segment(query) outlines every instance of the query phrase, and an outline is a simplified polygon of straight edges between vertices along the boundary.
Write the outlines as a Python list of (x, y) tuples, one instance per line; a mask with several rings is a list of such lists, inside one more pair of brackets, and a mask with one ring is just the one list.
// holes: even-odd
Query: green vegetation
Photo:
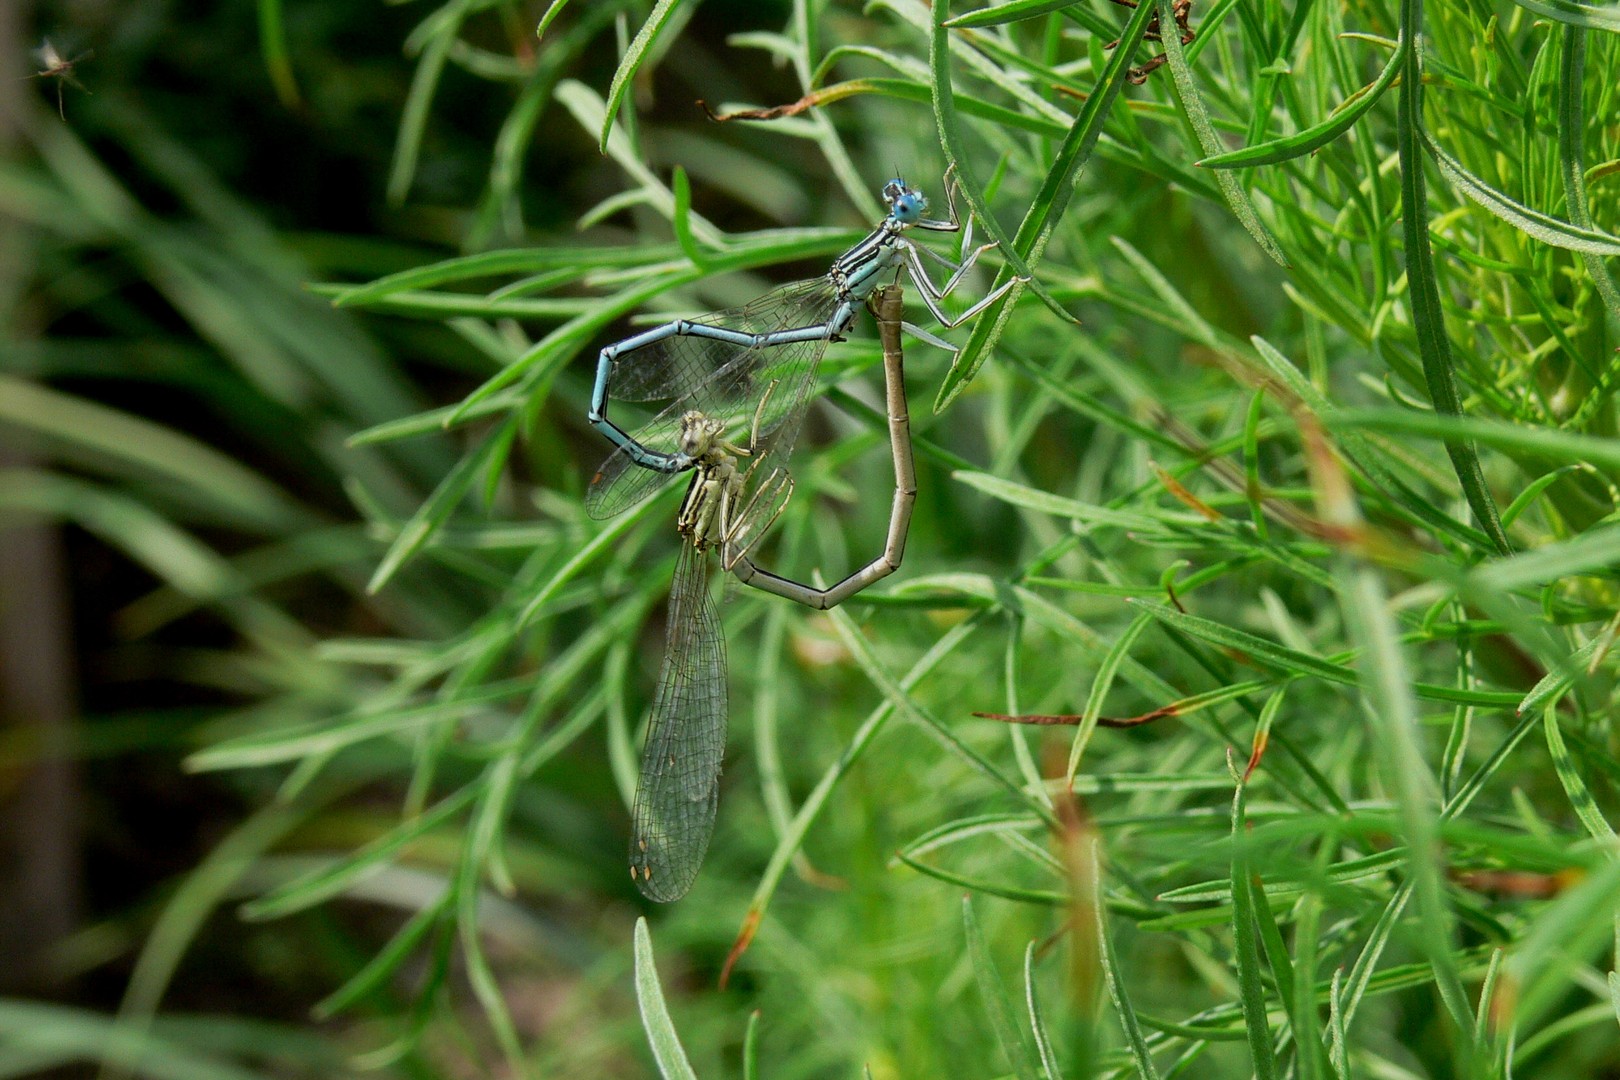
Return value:
[[(342, 14), (259, 0), (256, 10), (156, 38), (133, 18), (107, 30), (60, 119), (46, 87), (21, 152), (0, 167), (0, 206), (39, 252), (23, 292), (46, 333), (0, 360), (0, 425), (33, 435), (37, 464), (0, 475), (0, 508), (71, 522), (128, 560), (115, 627), (167, 692), (138, 711), (100, 703), (71, 748), (92, 758), (155, 748), (231, 799), (207, 856), (112, 914), (70, 943), (127, 979), (106, 1009), (0, 1001), (0, 1070), (99, 1060), (115, 1074), (202, 1077), (382, 1069), (401, 1075), (1034, 1077), (1592, 1077), (1620, 1068), (1617, 662), (1620, 296), (1607, 259), (1620, 253), (1620, 18), (1574, 0), (1141, 4), (1015, 0), (1001, 5), (462, 0)], [(640, 901), (623, 860), (639, 735), (663, 642), (663, 605), (677, 546), (668, 494), (606, 523), (584, 515), (583, 489), (609, 446), (584, 423), (597, 349), (632, 327), (747, 301), (779, 282), (817, 273), (880, 217), (876, 190), (896, 169), (936, 198), (949, 163), (997, 251), (964, 292), (1033, 273), (943, 350), (906, 342), (920, 492), (904, 568), (825, 615), (736, 587), (721, 608), (730, 647), (732, 736), (715, 841), (694, 891), (670, 908)], [(871, 322), (829, 351), (766, 563), (803, 580), (863, 564), (883, 542), (892, 482)], [(343, 216), (242, 179), (243, 132), (193, 117), (154, 88), (174, 47), (220, 92), (234, 86), (369, 169)], [(239, 999), (218, 1007), (196, 954), (233, 956)], [(722, 113), (789, 105), (764, 119), (706, 120), (694, 98)]]

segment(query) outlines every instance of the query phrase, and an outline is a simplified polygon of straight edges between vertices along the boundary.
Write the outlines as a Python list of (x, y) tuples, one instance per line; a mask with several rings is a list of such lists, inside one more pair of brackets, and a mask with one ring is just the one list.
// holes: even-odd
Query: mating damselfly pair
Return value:
[[(722, 568), (749, 585), (819, 610), (835, 606), (899, 567), (916, 490), (904, 389), (900, 338), (902, 327), (936, 345), (944, 342), (901, 321), (900, 275), (909, 276), (932, 315), (945, 327), (956, 327), (1007, 293), (1019, 280), (1008, 281), (954, 318), (939, 306), (992, 244), (973, 247), (972, 219), (957, 221), (954, 178), (946, 173), (947, 219), (929, 219), (926, 196), (896, 178), (881, 189), (889, 213), (866, 238), (839, 257), (823, 277), (780, 287), (744, 307), (671, 322), (609, 345), (600, 352), (588, 418), (616, 447), (591, 480), (585, 507), (597, 519), (618, 514), (685, 473), (692, 473), (676, 521), (682, 542), (671, 590), (664, 657), (649, 718), (634, 809), (629, 866), (637, 887), (652, 900), (671, 901), (687, 892), (705, 855), (714, 826), (727, 720), (726, 647), (710, 592), (708, 551), (717, 552)], [(862, 305), (871, 303), (882, 341), (895, 484), (889, 532), (883, 554), (831, 587), (804, 584), (757, 566), (749, 553), (785, 507), (794, 487), (786, 465), (814, 390), (821, 357), (829, 343), (845, 339)], [(610, 401), (669, 401), (649, 422), (628, 433), (608, 416)], [(916, 244), (904, 234), (912, 228), (962, 234), (955, 261)], [(927, 272), (926, 258), (951, 271), (944, 285), (936, 285)], [(893, 286), (878, 292), (892, 271)]]

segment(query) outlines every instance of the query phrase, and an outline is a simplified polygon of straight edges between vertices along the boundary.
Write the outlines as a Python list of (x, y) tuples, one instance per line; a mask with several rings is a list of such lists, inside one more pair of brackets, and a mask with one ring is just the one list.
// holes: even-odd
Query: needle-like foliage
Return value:
[[(191, 767), (274, 776), (283, 805), (331, 821), (358, 803), (390, 807), (267, 885), (244, 911), (257, 920), (371, 897), (406, 910), (330, 986), (324, 1013), (380, 1017), (375, 1064), (456, 1039), (486, 1066), (542, 1075), (994, 1076), (1409, 1077), (1591, 1076), (1620, 1067), (1615, 689), (1620, 292), (1610, 274), (1620, 247), (1619, 27), (1600, 5), (1470, 0), (1303, 2), (793, 3), (726, 39), (732, 5), (551, 2), (538, 41), (504, 35), (518, 5), (454, 0), (422, 15), (385, 191), (405, 211), (424, 206), (450, 72), (503, 98), (479, 192), (463, 195), (451, 252), (375, 277), (332, 275), (314, 291), (373, 327), (431, 327), (475, 377), (429, 407), (370, 410), (353, 446), (436, 448), (425, 486), (354, 468), (347, 487), (376, 547), (364, 554), (379, 624), (323, 640), (323, 706), (286, 709), (287, 687), (194, 753)], [(719, 608), (731, 654), (731, 740), (715, 839), (694, 889), (677, 907), (642, 907), (621, 859), (677, 539), (671, 498), (598, 523), (582, 507), (591, 469), (609, 448), (584, 422), (598, 348), (647, 324), (736, 304), (824, 267), (879, 217), (875, 192), (896, 169), (937, 201), (950, 165), (994, 250), (970, 295), (1030, 275), (943, 350), (907, 341), (920, 492), (903, 570), (826, 615), (736, 588)], [(891, 499), (876, 346), (869, 326), (829, 350), (795, 462), (798, 489), (760, 553), (798, 579), (839, 577), (881, 543)], [(245, 486), (240, 513), (275, 516), (275, 495)], [(284, 46), (265, 45), (282, 96), (294, 94)], [(50, 417), (0, 394), (0, 414), (19, 424)], [(579, 171), (562, 180), (539, 159), (553, 151)]]

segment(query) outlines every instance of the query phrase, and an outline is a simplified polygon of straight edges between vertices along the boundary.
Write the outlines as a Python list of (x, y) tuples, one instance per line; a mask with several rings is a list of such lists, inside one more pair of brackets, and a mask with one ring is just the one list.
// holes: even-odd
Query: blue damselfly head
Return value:
[(890, 216), (895, 220), (905, 225), (914, 224), (922, 219), (928, 208), (928, 200), (921, 192), (908, 186), (903, 179), (895, 178), (887, 182), (882, 189), (882, 197), (890, 209)]

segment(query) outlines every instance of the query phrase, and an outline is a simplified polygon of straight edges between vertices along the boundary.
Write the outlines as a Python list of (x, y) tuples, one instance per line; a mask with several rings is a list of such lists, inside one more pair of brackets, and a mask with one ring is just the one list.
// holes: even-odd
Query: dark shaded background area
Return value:
[[(294, 109), (279, 102), (261, 55), (255, 4), (10, 0), (0, 11), (0, 324), (5, 327), (0, 373), (184, 433), (271, 482), (294, 504), (285, 521), (261, 530), (58, 445), (59, 440), (0, 418), (0, 466), (10, 478), (65, 477), (174, 519), (223, 557), (354, 520), (339, 456), (321, 450), (402, 404), (379, 400), (373, 416), (315, 382), (288, 390), (232, 354), (206, 313), (177, 304), (164, 245), (195, 242), (235, 260), (230, 242), (254, 243), (229, 223), (264, 231), (266, 284), (284, 304), (330, 322), (393, 377), (409, 408), (449, 401), (474, 383), (465, 345), (435, 327), (362, 324), (301, 293), (299, 275), (357, 281), (455, 252), (487, 178), (491, 145), (514, 92), (449, 66), (427, 127), (418, 179), (405, 206), (388, 206), (384, 190), (402, 107), (415, 69), (401, 44), (429, 9), (425, 4), (286, 2), (287, 41), (302, 100)], [(265, 792), (245, 791), (237, 780), (182, 773), (192, 730), (253, 699), (255, 674), (225, 665), (244, 627), (203, 604), (149, 630), (140, 612), (161, 583), (149, 567), (96, 530), (0, 503), (0, 956), (0, 993), (50, 996), (103, 1009), (116, 1007), (156, 906)], [(304, 1016), (333, 956), (354, 959), (330, 913), (260, 930), (223, 915), (202, 935), (165, 1001), (180, 1008), (250, 1002), (257, 1016)], [(564, 231), (577, 208), (613, 191), (615, 173), (556, 105), (526, 158), (522, 208), (531, 230)], [(374, 626), (358, 587), (370, 556), (363, 545), (340, 571), (279, 581), (274, 598), (315, 637)], [(62, 199), (60, 212), (30, 201), (64, 176), (62, 154), (88, 154), (95, 174), (122, 188), (103, 219), (63, 220), (94, 201)], [(754, 3), (706, 3), (684, 36), (717, 42), (730, 32), (782, 24), (782, 8)], [(44, 39), (78, 63), (58, 116), (56, 80), (29, 77)], [(606, 34), (570, 74), (605, 89), (615, 61)], [(390, 460), (398, 475), (428, 486), (444, 462), (408, 449)], [(669, 86), (645, 104), (702, 122), (690, 87)], [(493, 16), (482, 23), (491, 51), (523, 49)], [(509, 5), (531, 40), (540, 2)], [(788, 92), (786, 78), (750, 89), (767, 100)]]

